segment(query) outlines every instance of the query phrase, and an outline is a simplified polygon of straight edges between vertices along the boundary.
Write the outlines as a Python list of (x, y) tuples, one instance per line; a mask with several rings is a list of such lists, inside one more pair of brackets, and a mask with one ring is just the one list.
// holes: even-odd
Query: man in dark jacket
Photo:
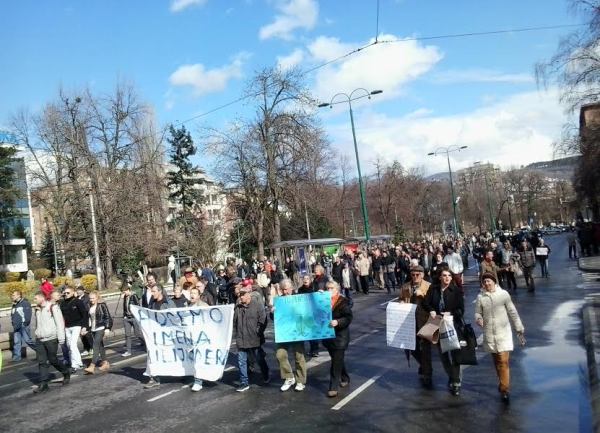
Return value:
[(343, 264), (339, 256), (336, 256), (334, 262), (332, 266), (332, 270), (331, 275), (334, 281), (335, 281), (340, 285), (342, 285), (342, 276)]
[(13, 350), (12, 361), (21, 361), (22, 343), (25, 343), (34, 350), (36, 350), (35, 344), (31, 338), (30, 329), (30, 325), (32, 313), (31, 305), (28, 300), (22, 297), (22, 292), (17, 290), (12, 293), (11, 297), (13, 302), (11, 310), (11, 320), (14, 332), (13, 335), (14, 340), (13, 345)]
[(141, 337), (141, 333), (135, 320), (130, 307), (133, 305), (138, 306), (140, 303), (139, 297), (132, 291), (132, 285), (128, 282), (126, 286), (124, 286), (122, 290), (123, 296), (123, 322), (126, 341), (126, 351), (121, 355), (124, 357), (129, 357), (132, 353), (132, 340), (134, 335), (139, 337), (143, 344), (143, 340)]
[(77, 298), (74, 287), (68, 286), (64, 292), (64, 299), (60, 304), (61, 311), (65, 322), (65, 338), (68, 351), (68, 360), (67, 365), (70, 365), (72, 374), (78, 369), (84, 368), (81, 357), (77, 344), (81, 331), (87, 328), (89, 323), (88, 312), (85, 306), (81, 300)]
[(256, 360), (260, 368), (265, 383), (269, 383), (269, 369), (265, 359), (264, 352), (261, 348), (261, 342), (267, 320), (266, 313), (263, 305), (252, 299), (251, 293), (251, 289), (243, 286), (240, 290), (239, 301), (235, 307), (233, 327), (236, 334), (236, 343), (238, 351), (238, 365), (240, 373), (240, 385), (235, 391), (242, 392), (249, 390), (248, 365), (248, 358), (250, 357)]

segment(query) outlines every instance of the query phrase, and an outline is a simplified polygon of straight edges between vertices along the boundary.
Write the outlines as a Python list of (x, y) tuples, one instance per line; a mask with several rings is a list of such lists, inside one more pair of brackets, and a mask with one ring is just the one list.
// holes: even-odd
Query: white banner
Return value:
[(227, 361), (232, 337), (234, 306), (228, 305), (205, 307), (176, 308), (164, 310), (153, 310), (131, 305), (131, 310), (142, 331), (147, 349), (147, 374), (154, 376), (192, 376), (210, 381), (216, 381), (221, 378)]
[(415, 319), (416, 305), (408, 303), (389, 302), (386, 311), (386, 338), (388, 346), (403, 349), (415, 350), (416, 344), (416, 323)]

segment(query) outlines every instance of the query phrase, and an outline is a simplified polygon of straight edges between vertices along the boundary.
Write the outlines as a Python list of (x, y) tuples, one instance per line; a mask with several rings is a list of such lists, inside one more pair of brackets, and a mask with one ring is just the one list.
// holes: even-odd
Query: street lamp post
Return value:
[(440, 154), (446, 154), (448, 166), (450, 185), (451, 189), (453, 212), (453, 222), (454, 234), (457, 235), (460, 231), (458, 226), (457, 209), (457, 202), (454, 189), (451, 165), (449, 155), (451, 152), (460, 151), (467, 148), (469, 146), (455, 146), (441, 147), (437, 149), (433, 152), (428, 153), (428, 156), (436, 156)]
[[(322, 103), (318, 105), (319, 108), (328, 107), (332, 108), (334, 104), (346, 102), (348, 103), (354, 147), (358, 174), (359, 186), (361, 201), (361, 209), (363, 217), (364, 230), (366, 241), (368, 242), (370, 238), (370, 231), (366, 198), (362, 177), (359, 158), (352, 106), (352, 101), (367, 97), (370, 99), (371, 95), (379, 94), (383, 92), (382, 90), (369, 91), (363, 88), (357, 88), (349, 94), (341, 93), (334, 95), (329, 103)], [(353, 97), (356, 91), (364, 92), (361, 96)], [(335, 99), (339, 96), (344, 98), (342, 101), (336, 102)]]

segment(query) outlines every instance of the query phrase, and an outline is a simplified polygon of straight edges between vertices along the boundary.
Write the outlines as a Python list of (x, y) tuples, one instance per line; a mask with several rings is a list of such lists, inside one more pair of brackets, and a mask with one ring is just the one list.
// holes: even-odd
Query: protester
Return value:
[(267, 321), (265, 310), (262, 304), (252, 300), (251, 291), (248, 287), (242, 287), (238, 302), (235, 307), (233, 327), (236, 334), (236, 344), (238, 351), (238, 364), (240, 376), (240, 384), (236, 391), (243, 392), (249, 390), (248, 363), (248, 358), (251, 357), (256, 360), (261, 370), (263, 381), (269, 383), (269, 369), (265, 359), (264, 353), (261, 349), (261, 340)]
[(483, 290), (477, 297), (475, 309), (475, 319), (477, 324), (484, 329), (483, 346), (486, 351), (491, 353), (499, 381), (498, 388), (503, 402), (508, 403), (510, 386), (509, 355), (513, 348), (513, 337), (510, 322), (513, 323), (520, 341), (524, 345), (524, 328), (517, 311), (508, 292), (499, 287), (493, 274), (487, 273), (482, 276)]
[(323, 344), (328, 351), (331, 359), (329, 388), (327, 396), (332, 398), (338, 396), (338, 387), (348, 387), (350, 379), (345, 366), (345, 352), (349, 345), (350, 338), (349, 327), (353, 317), (352, 311), (347, 299), (340, 295), (340, 287), (335, 281), (330, 281), (326, 284), (326, 288), (331, 294), (332, 318), (330, 325), (335, 330), (335, 337), (330, 339), (322, 340)]
[(519, 252), (521, 266), (523, 273), (524, 278), (529, 292), (535, 292), (535, 284), (533, 274), (533, 270), (535, 266), (536, 261), (534, 252), (533, 252), (530, 244), (526, 240), (522, 242)]
[(482, 276), (487, 273), (494, 275), (497, 281), (499, 281), (498, 274), (500, 269), (494, 261), (494, 250), (487, 250), (484, 255), (484, 260), (480, 264), (479, 270), (480, 282), (481, 285), (482, 281)]
[(353, 291), (357, 291), (357, 287), (356, 280), (353, 268), (350, 265), (349, 261), (345, 260), (343, 262), (341, 274), (341, 283), (337, 282), (341, 285), (343, 295), (347, 298), (351, 307), (353, 306), (352, 293)]
[(358, 260), (356, 260), (355, 265), (359, 276), (360, 282), (360, 287), (362, 291), (365, 295), (369, 293), (369, 276), (370, 264), (368, 259), (363, 252), (360, 252), (358, 256)]
[[(464, 298), (459, 288), (455, 285), (451, 271), (447, 268), (441, 268), (440, 273), (439, 282), (432, 284), (423, 300), (421, 305), (425, 311), (429, 313), (431, 317), (435, 317), (445, 315), (452, 315), (455, 328), (457, 328), (462, 322), (464, 311)], [(449, 353), (441, 353), (441, 348), (439, 344), (440, 352), (440, 357), (445, 371), (449, 378), (448, 383), (451, 394), (457, 397), (460, 393), (461, 382), (460, 369), (460, 365), (454, 363)], [(431, 362), (431, 343), (427, 341), (422, 344), (422, 367), (424, 375), (432, 371)], [(426, 378), (426, 382), (430, 383), (431, 374)]]
[(113, 325), (113, 321), (108, 308), (102, 299), (98, 291), (94, 291), (90, 293), (89, 327), (88, 328), (92, 335), (93, 345), (93, 356), (90, 365), (83, 370), (87, 374), (94, 374), (97, 366), (101, 372), (105, 372), (109, 370), (110, 365), (106, 357), (104, 342), (105, 335), (109, 333)]
[(198, 291), (200, 298), (203, 302), (210, 306), (216, 305), (215, 299), (212, 293), (207, 289), (206, 285), (203, 281), (199, 281), (195, 287), (190, 289), (190, 299), (188, 302), (192, 301), (191, 293), (195, 288)]
[[(202, 299), (200, 291), (196, 286), (190, 290), (190, 299), (187, 305), (189, 307), (208, 307), (209, 305), (205, 302)], [(195, 375), (194, 378), (194, 382), (191, 388), (191, 392), (199, 392), (203, 387), (203, 380)], [(200, 282), (196, 284), (201, 284)]]
[(135, 335), (141, 338), (141, 333), (139, 329), (130, 307), (133, 305), (138, 306), (140, 305), (140, 301), (137, 295), (133, 292), (130, 284), (123, 287), (123, 321), (126, 343), (126, 351), (121, 355), (124, 357), (129, 357), (132, 353), (132, 344), (133, 336)]
[[(307, 373), (306, 362), (304, 354), (304, 342), (290, 342), (288, 343), (279, 343), (275, 345), (276, 355), (280, 368), (280, 373), (281, 377), (284, 382), (280, 389), (283, 393), (295, 385), (295, 391), (304, 391), (307, 378)], [(293, 282), (287, 278), (280, 281), (279, 285), (281, 292), (281, 296), (290, 296), (294, 295)], [(292, 352), (295, 358), (295, 372), (293, 371), (289, 361), (289, 353)], [(275, 307), (271, 307), (271, 312), (273, 319), (276, 314)]]
[(192, 284), (191, 287), (195, 287), (195, 285), (198, 281), (198, 278), (192, 267), (189, 266), (184, 269), (183, 274), (181, 277), (179, 281), (179, 287), (183, 287), (183, 286), (186, 282), (190, 282)]
[[(425, 325), (429, 317), (429, 313), (422, 308), (422, 303), (430, 288), (430, 283), (424, 280), (424, 269), (421, 265), (411, 268), (410, 275), (411, 281), (406, 283), (401, 287), (398, 301), (400, 302), (416, 304), (416, 310), (415, 315), (417, 332)], [(427, 369), (423, 370), (423, 363), (421, 357), (422, 350), (421, 346), (427, 341), (417, 336), (416, 341), (415, 350), (411, 352), (413, 356), (419, 364), (418, 374), (424, 387), (430, 387), (432, 384), (432, 379), (431, 363), (424, 366)]]
[[(151, 299), (149, 304), (149, 308), (153, 310), (165, 310), (171, 308), (175, 308), (175, 303), (167, 297), (162, 289), (156, 285), (152, 285), (150, 293), (151, 293)], [(160, 377), (156, 376), (150, 376), (149, 380), (144, 386), (145, 389), (149, 389), (156, 388), (160, 387)]]
[(163, 292), (163, 297), (167, 298), (166, 297), (166, 292), (158, 285), (157, 280), (157, 275), (153, 272), (149, 272), (146, 276), (146, 285), (143, 289), (141, 299), (141, 305), (145, 308), (149, 308), (150, 304), (152, 301), (152, 290), (156, 287)]
[(173, 295), (172, 300), (177, 308), (182, 308), (186, 306), (188, 300), (183, 294), (183, 289), (189, 292), (190, 288), (194, 287), (195, 283), (187, 281), (183, 284), (183, 287), (179, 286), (180, 285), (175, 286)]
[(54, 287), (52, 283), (46, 278), (41, 278), (41, 282), (40, 289), (41, 291), (44, 295), (46, 300), (50, 300), (51, 298), (51, 294), (54, 290)]
[(551, 251), (550, 246), (546, 244), (543, 238), (539, 238), (539, 243), (535, 250), (536, 259), (540, 265), (541, 275), (542, 278), (549, 278), (548, 265), (548, 258)]
[[(91, 337), (91, 333), (81, 333), (80, 338), (84, 349), (81, 353), (81, 356), (84, 357), (88, 356), (92, 349), (93, 343)], [(88, 312), (89, 313), (90, 304), (89, 300), (89, 296), (86, 292), (83, 286), (79, 285), (76, 290), (77, 292), (77, 298), (82, 301), (83, 304)]]
[(451, 244), (447, 246), (447, 253), (443, 260), (445, 262), (452, 273), (454, 282), (457, 287), (462, 290), (463, 286), (463, 273), (464, 269), (463, 264), (463, 260), (459, 253), (456, 252), (454, 246)]
[(66, 360), (71, 369), (71, 373), (75, 373), (76, 370), (84, 368), (78, 346), (78, 341), (81, 333), (87, 329), (89, 320), (88, 312), (82, 301), (75, 296), (75, 289), (68, 285), (64, 292), (64, 300), (59, 304), (65, 323), (66, 344), (68, 349), (68, 357)]
[(325, 268), (321, 265), (316, 265), (314, 269), (314, 277), (312, 283), (314, 292), (321, 291), (326, 291), (326, 284), (329, 280), (325, 273)]
[(312, 282), (310, 275), (309, 276), (308, 274), (303, 276), (301, 286), (298, 287), (297, 292), (299, 294), (313, 293), (313, 289)]
[(41, 393), (49, 390), (49, 365), (51, 365), (63, 375), (63, 385), (69, 384), (70, 380), (70, 372), (67, 366), (60, 364), (57, 357), (57, 353), (59, 344), (64, 344), (65, 340), (65, 335), (64, 322), (60, 308), (46, 300), (45, 293), (39, 292), (34, 296), (34, 300), (36, 307), (35, 311), (36, 325), (35, 335), (36, 337), (36, 351), (39, 368), (40, 382), (38, 386), (32, 391), (35, 393)]
[(30, 325), (32, 313), (31, 306), (28, 300), (23, 298), (21, 290), (14, 290), (11, 296), (12, 301), (13, 301), (11, 309), (11, 321), (13, 329), (13, 346), (12, 361), (17, 362), (21, 360), (22, 346), (23, 343), (27, 344), (31, 349), (35, 350), (36, 348), (30, 333)]
[(577, 260), (578, 259), (577, 248), (577, 240), (578, 240), (577, 236), (575, 232), (570, 232), (567, 237), (568, 245), (569, 259), (573, 259)]

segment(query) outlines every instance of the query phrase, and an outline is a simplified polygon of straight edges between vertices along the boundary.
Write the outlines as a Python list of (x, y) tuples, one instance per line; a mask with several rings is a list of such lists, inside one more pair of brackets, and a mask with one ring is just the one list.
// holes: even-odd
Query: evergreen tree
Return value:
[[(44, 260), (47, 268), (53, 270), (56, 274), (55, 263), (55, 259), (54, 238), (52, 233), (49, 227), (47, 227), (44, 237), (43, 241), (43, 245), (40, 254), (40, 258)], [(60, 256), (57, 257), (57, 261), (60, 260)], [(58, 263), (60, 268), (61, 263)]]
[(190, 158), (195, 155), (197, 150), (189, 133), (183, 125), (180, 129), (175, 129), (172, 124), (169, 129), (171, 136), (167, 140), (171, 146), (169, 154), (169, 162), (176, 168), (167, 173), (167, 185), (170, 190), (169, 199), (181, 206), (180, 214), (175, 216), (176, 222), (184, 227), (184, 233), (188, 233), (190, 227), (194, 225), (192, 220), (201, 200), (201, 193), (197, 186), (200, 183), (198, 177), (200, 170), (191, 162)]
[(14, 204), (18, 195), (18, 191), (15, 185), (15, 176), (12, 164), (16, 152), (16, 148), (12, 146), (0, 146), (0, 235), (10, 236), (6, 231), (4, 220), (14, 215)]

